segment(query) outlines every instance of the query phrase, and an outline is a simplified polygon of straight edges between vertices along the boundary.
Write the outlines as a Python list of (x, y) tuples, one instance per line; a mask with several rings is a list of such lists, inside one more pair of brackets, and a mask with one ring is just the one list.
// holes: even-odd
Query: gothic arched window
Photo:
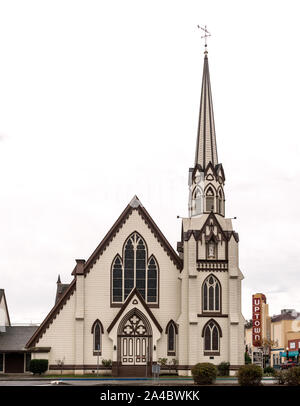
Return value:
[(178, 326), (175, 324), (173, 320), (170, 320), (166, 328), (167, 340), (167, 355), (176, 355), (176, 334), (178, 334)]
[(212, 187), (209, 187), (206, 192), (205, 195), (206, 199), (206, 211), (208, 212), (213, 211), (214, 207), (214, 201), (215, 195), (213, 190)]
[(197, 187), (194, 192), (194, 214), (197, 215), (202, 213), (203, 207), (202, 209), (202, 204), (203, 196), (200, 188), (198, 187)]
[(122, 265), (121, 260), (119, 256), (117, 256), (114, 261), (113, 263), (112, 272), (112, 276), (113, 284), (112, 288), (113, 302), (122, 302), (123, 281), (122, 270)]
[(210, 275), (205, 280), (203, 284), (202, 290), (203, 304), (203, 311), (216, 312), (220, 312), (221, 310), (221, 287), (219, 281), (214, 276)]
[(125, 241), (123, 252), (123, 261), (118, 254), (115, 258), (112, 265), (112, 303), (123, 303), (135, 287), (137, 289), (145, 301), (151, 304), (157, 303), (158, 299), (158, 266), (154, 257), (152, 255), (148, 261), (146, 245), (143, 239), (139, 234), (135, 232)]
[(153, 303), (157, 302), (157, 298), (158, 278), (158, 269), (157, 264), (153, 256), (149, 260), (148, 264), (148, 268), (147, 287), (147, 301)]
[(97, 354), (101, 355), (102, 351), (102, 335), (104, 331), (101, 323), (98, 319), (93, 323), (92, 327), (91, 332), (93, 335), (93, 352)]
[(204, 337), (204, 352), (215, 352), (219, 353), (220, 351), (220, 337), (222, 337), (222, 333), (219, 325), (212, 319), (210, 319), (203, 328), (202, 337)]
[(221, 189), (219, 189), (217, 199), (218, 205), (217, 210), (219, 214), (224, 215), (224, 199), (223, 194)]

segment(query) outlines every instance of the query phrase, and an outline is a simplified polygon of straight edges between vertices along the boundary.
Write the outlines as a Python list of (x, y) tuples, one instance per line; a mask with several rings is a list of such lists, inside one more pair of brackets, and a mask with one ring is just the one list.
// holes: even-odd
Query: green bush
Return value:
[(300, 367), (292, 367), (288, 369), (286, 373), (286, 383), (291, 386), (299, 386), (300, 384)]
[(276, 373), (274, 368), (269, 366), (270, 367), (265, 367), (264, 369), (264, 373), (267, 374), (272, 375), (270, 376), (275, 376)]
[(102, 365), (105, 367), (111, 367), (112, 365), (112, 360), (108, 359), (109, 360), (103, 359), (102, 361)]
[(247, 352), (245, 352), (245, 364), (251, 364), (252, 360), (251, 362), (251, 358)]
[(29, 371), (33, 373), (34, 374), (38, 374), (40, 375), (48, 370), (48, 360), (44, 359), (33, 359), (30, 361), (29, 370)]
[(237, 374), (238, 378), (238, 383), (242, 386), (256, 386), (260, 385), (263, 373), (262, 369), (260, 366), (253, 364), (247, 364), (249, 365), (244, 365), (240, 367)]
[(224, 362), (220, 363), (217, 367), (218, 371), (218, 375), (221, 376), (229, 376), (229, 371), (230, 363), (226, 362)]
[(158, 360), (158, 364), (161, 366), (166, 366), (168, 361), (168, 359), (166, 358), (159, 358)]
[(282, 385), (286, 383), (287, 379), (287, 375), (288, 371), (286, 370), (277, 370), (279, 371), (275, 371), (275, 375), (274, 375), (278, 382), (278, 384)]
[(212, 384), (215, 380), (217, 375), (217, 370), (216, 366), (210, 363), (199, 363), (194, 366), (193, 366), (191, 370), (195, 384), (200, 385)]

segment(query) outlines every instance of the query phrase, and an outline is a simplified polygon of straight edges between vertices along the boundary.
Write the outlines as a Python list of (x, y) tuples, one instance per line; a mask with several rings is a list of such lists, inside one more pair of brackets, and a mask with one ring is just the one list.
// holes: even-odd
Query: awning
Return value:
[[(299, 354), (299, 352), (297, 351), (288, 351), (288, 356), (291, 357), (298, 356)], [(287, 353), (285, 352), (280, 352), (280, 356), (282, 357), (286, 357), (287, 355)]]

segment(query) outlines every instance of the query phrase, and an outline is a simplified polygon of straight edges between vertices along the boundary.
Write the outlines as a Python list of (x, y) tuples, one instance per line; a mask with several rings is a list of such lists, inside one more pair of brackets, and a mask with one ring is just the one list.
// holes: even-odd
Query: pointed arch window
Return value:
[(167, 355), (176, 355), (176, 336), (178, 333), (178, 327), (174, 321), (172, 320), (170, 320), (166, 328), (167, 340)]
[(203, 194), (200, 188), (201, 187), (196, 187), (193, 194), (193, 213), (194, 215), (198, 215), (202, 213), (203, 209)]
[(219, 214), (224, 215), (224, 199), (223, 194), (221, 189), (219, 189), (217, 198), (218, 200), (218, 205), (217, 210)]
[(93, 324), (92, 327), (91, 332), (93, 335), (93, 351), (94, 355), (101, 355), (102, 351), (102, 335), (104, 332), (103, 327), (101, 322), (97, 319)]
[(153, 255), (147, 261), (147, 250), (146, 245), (143, 239), (139, 234), (135, 232), (126, 240), (123, 250), (123, 261), (118, 254), (115, 258), (112, 265), (112, 303), (123, 303), (135, 287), (137, 289), (145, 301), (151, 304), (154, 304), (158, 302), (158, 265)]
[(222, 332), (220, 327), (217, 322), (212, 319), (206, 323), (206, 324), (203, 329), (202, 336), (204, 340), (204, 355), (211, 355), (212, 353), (215, 355), (219, 355), (220, 351), (220, 337), (222, 337)]
[(123, 281), (122, 270), (122, 265), (121, 260), (119, 256), (117, 256), (114, 261), (113, 264), (112, 272), (113, 286), (112, 288), (113, 302), (122, 302)]
[(214, 210), (214, 201), (215, 195), (213, 189), (210, 187), (209, 187), (205, 194), (206, 200), (205, 198), (206, 204), (206, 211), (209, 212)]
[(152, 255), (148, 263), (148, 267), (147, 288), (147, 299), (148, 303), (156, 303), (157, 301), (158, 278), (158, 267), (156, 261)]
[(206, 312), (221, 312), (221, 287), (219, 281), (213, 275), (209, 275), (205, 280), (203, 284), (202, 292), (203, 302), (203, 311)]

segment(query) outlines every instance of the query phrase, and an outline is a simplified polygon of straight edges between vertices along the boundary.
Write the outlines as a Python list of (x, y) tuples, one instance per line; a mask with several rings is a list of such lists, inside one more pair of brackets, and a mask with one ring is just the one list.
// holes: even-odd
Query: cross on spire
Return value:
[(211, 36), (210, 32), (208, 32), (206, 24), (204, 27), (202, 27), (198, 25), (197, 24), (198, 29), (200, 29), (204, 31), (204, 35), (202, 36), (201, 37), (202, 40), (204, 37), (205, 43), (205, 50), (207, 46), (207, 38)]

